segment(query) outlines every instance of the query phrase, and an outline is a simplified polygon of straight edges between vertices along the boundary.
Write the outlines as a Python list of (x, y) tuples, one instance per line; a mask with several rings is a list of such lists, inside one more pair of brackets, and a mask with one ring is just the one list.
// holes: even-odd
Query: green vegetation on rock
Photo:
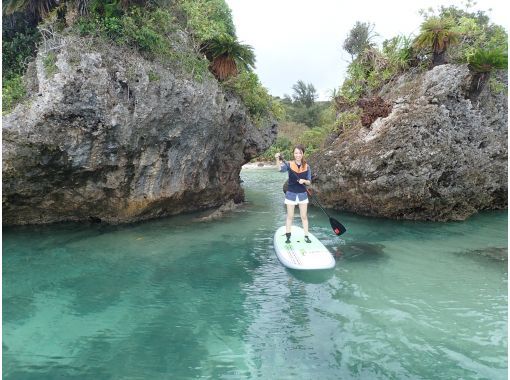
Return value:
[(180, 0), (176, 2), (187, 18), (185, 28), (191, 30), (196, 39), (201, 42), (213, 39), (225, 34), (236, 37), (235, 28), (230, 9), (224, 0)]
[(40, 35), (36, 27), (36, 22), (33, 17), (24, 17), (18, 14), (4, 17), (2, 25), (2, 112), (9, 112), (17, 103), (25, 97), (26, 91), (23, 81), (23, 75), (26, 69), (28, 62), (35, 57), (36, 46), (40, 38)]
[(450, 17), (430, 17), (423, 22), (421, 26), (421, 31), (415, 41), (415, 46), (418, 48), (429, 49), (432, 53), (432, 67), (446, 63), (446, 54), (449, 47), (459, 43), (459, 34), (456, 30), (456, 23), (454, 19)]
[(242, 71), (236, 76), (234, 76), (222, 83), (226, 89), (230, 89), (240, 96), (243, 102), (247, 108), (254, 122), (258, 125), (260, 121), (270, 113), (277, 119), (283, 119), (284, 111), (281, 105), (269, 95), (268, 91), (262, 86), (256, 74), (250, 71)]
[[(359, 98), (374, 93), (399, 74), (410, 69), (417, 70), (425, 70), (436, 65), (444, 63), (461, 63), (474, 62), (472, 57), (480, 55), (479, 51), (501, 51), (503, 55), (507, 53), (508, 37), (503, 27), (490, 23), (488, 18), (482, 10), (474, 13), (451, 7), (441, 7), (436, 11), (421, 12), (424, 18), (419, 35), (415, 37), (402, 35), (383, 41), (382, 50), (370, 43), (369, 35), (373, 32), (368, 24), (357, 22), (344, 42), (344, 47), (353, 58), (347, 70), (347, 76), (341, 87), (338, 95), (352, 103), (356, 102)], [(353, 35), (358, 37), (357, 44), (353, 44)]]
[(475, 51), (472, 55), (468, 57), (468, 62), (471, 70), (475, 72), (486, 73), (496, 69), (506, 69), (508, 64), (507, 59), (507, 52), (497, 49), (483, 50), (482, 49)]
[(43, 59), (43, 64), (45, 71), (47, 77), (51, 77), (56, 73), (58, 69), (56, 65), (57, 57), (54, 52), (50, 51), (49, 51)]
[[(238, 76), (228, 86), (242, 98), (255, 121), (279, 112), (278, 106), (274, 104), (266, 89), (262, 87), (255, 73), (250, 72), (256, 60), (253, 50), (249, 45), (240, 43), (237, 39), (230, 9), (224, 0), (162, 0), (157, 2), (146, 0), (106, 0), (28, 1), (11, 0), (3, 3), (3, 15), (12, 19), (30, 19), (34, 21), (30, 30), (21, 28), (24, 24), (20, 22), (11, 30), (4, 25), (3, 30), (4, 43), (3, 48), (3, 97), (4, 111), (8, 110), (25, 95), (22, 77), (26, 69), (26, 63), (35, 57), (36, 44), (40, 37), (37, 25), (51, 31), (52, 36), (71, 34), (99, 39), (137, 50), (148, 60), (154, 60), (181, 68), (195, 79), (200, 81), (212, 72), (219, 78), (218, 73), (226, 62), (231, 66), (229, 70), (223, 70), (220, 80)], [(56, 71), (56, 59), (58, 51), (45, 51), (44, 65), (47, 76), (52, 76)], [(156, 75), (150, 75), (151, 83), (160, 79)]]
[(504, 28), (491, 22), (483, 11), (471, 12), (451, 6), (447, 7), (442, 6), (436, 10), (420, 11), (424, 18), (419, 35), (399, 35), (384, 41), (380, 49), (374, 42), (375, 33), (373, 24), (357, 21), (343, 42), (343, 47), (349, 54), (352, 60), (348, 66), (346, 78), (338, 90), (333, 90), (331, 102), (320, 103), (304, 101), (307, 85), (300, 80), (293, 88), (296, 93), (291, 97), (286, 95), (281, 102), (285, 109), (285, 116), (281, 123), (279, 138), (273, 147), (263, 155), (264, 159), (272, 160), (275, 151), (283, 151), (290, 159), (292, 146), (297, 143), (304, 143), (311, 152), (328, 143), (328, 139), (355, 128), (361, 128), (362, 111), (358, 106), (360, 99), (373, 97), (386, 85), (399, 76), (409, 71), (416, 73), (422, 72), (442, 63), (469, 64), (470, 70), (474, 73), (470, 91), (472, 100), (480, 93), (486, 82), (493, 93), (507, 92), (507, 85), (489, 74), (495, 70), (507, 68), (507, 57), (508, 35)]
[(223, 81), (230, 77), (235, 76), (241, 71), (247, 72), (252, 70), (255, 65), (255, 54), (251, 46), (241, 43), (231, 35), (227, 34), (222, 34), (204, 42), (201, 49), (206, 55), (211, 62), (210, 67), (212, 72), (218, 80)]

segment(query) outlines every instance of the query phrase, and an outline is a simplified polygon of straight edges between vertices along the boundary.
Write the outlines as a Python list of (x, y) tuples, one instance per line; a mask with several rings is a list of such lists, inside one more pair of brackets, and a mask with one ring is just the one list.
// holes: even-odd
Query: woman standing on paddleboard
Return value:
[(304, 158), (305, 149), (303, 145), (297, 145), (294, 149), (294, 160), (286, 163), (278, 152), (275, 156), (276, 160), (281, 172), (288, 172), (289, 177), (288, 182), (288, 189), (285, 196), (285, 203), (287, 206), (286, 231), (286, 243), (290, 243), (292, 221), (294, 216), (295, 205), (299, 205), (299, 209), (305, 235), (304, 240), (309, 244), (311, 241), (308, 236), (308, 220), (307, 213), (308, 197), (305, 186), (311, 186), (311, 170)]

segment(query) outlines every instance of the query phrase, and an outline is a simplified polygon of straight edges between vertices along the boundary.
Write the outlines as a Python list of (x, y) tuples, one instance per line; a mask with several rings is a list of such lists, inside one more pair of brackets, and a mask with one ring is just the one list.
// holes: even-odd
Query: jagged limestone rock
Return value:
[[(463, 220), (480, 210), (507, 208), (507, 139), (508, 99), (506, 93), (492, 93), (487, 85), (474, 105), (469, 98), (469, 87), (471, 76), (466, 65), (441, 65), (424, 73), (407, 73), (381, 90), (378, 95), (393, 104), (392, 112), (386, 118), (378, 118), (368, 129), (361, 127), (345, 131), (328, 147), (314, 156), (311, 160), (316, 177), (314, 183), (318, 190), (318, 196), (325, 206), (366, 215), (403, 219), (432, 220)], [(507, 83), (506, 73), (501, 73), (500, 80)]]
[(249, 119), (245, 108), (237, 97), (222, 90), (212, 76), (207, 76), (201, 81), (194, 80), (192, 76), (177, 68), (146, 60), (134, 51), (104, 43), (87, 46), (84, 40), (70, 36), (61, 40), (59, 49), (54, 51), (56, 69), (50, 76), (44, 51), (39, 52), (27, 82), (35, 92), (29, 99), (3, 118), (3, 225), (32, 224), (71, 221), (99, 220), (111, 223), (129, 222), (220, 206), (230, 200), (241, 201), (244, 196), (240, 183), (239, 175), (242, 165), (269, 147), (275, 138), (277, 124), (268, 119), (262, 127), (256, 127)]

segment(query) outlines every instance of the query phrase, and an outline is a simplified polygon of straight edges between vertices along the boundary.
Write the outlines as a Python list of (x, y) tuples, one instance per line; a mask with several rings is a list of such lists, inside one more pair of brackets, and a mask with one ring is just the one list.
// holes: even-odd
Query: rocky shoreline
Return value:
[[(262, 128), (252, 123), (239, 99), (223, 90), (213, 78), (196, 83), (176, 73), (147, 61), (135, 53), (126, 54), (120, 47), (95, 46), (91, 51), (74, 51), (70, 40), (57, 54), (58, 73), (49, 79), (43, 65), (44, 55), (40, 52), (28, 78), (34, 90), (30, 100), (3, 117), (3, 221), (5, 225), (40, 224), (68, 221), (103, 221), (109, 223), (124, 223), (220, 207), (231, 201), (237, 204), (245, 200), (239, 176), (241, 169), (276, 169), (275, 162), (251, 161), (271, 145), (276, 137), (277, 123), (266, 119)], [(463, 220), (479, 210), (507, 209), (507, 131), (508, 99), (506, 93), (493, 93), (486, 87), (473, 104), (467, 92), (471, 76), (467, 67), (460, 65), (442, 65), (424, 73), (407, 73), (377, 95), (392, 105), (390, 113), (367, 126), (360, 125), (338, 133), (331, 144), (309, 157), (318, 198), (325, 207), (369, 216), (432, 221)], [(160, 79), (156, 83), (149, 81), (149, 72), (157, 72)], [(136, 68), (130, 79), (126, 79), (129, 69)], [(498, 79), (507, 84), (505, 74)]]

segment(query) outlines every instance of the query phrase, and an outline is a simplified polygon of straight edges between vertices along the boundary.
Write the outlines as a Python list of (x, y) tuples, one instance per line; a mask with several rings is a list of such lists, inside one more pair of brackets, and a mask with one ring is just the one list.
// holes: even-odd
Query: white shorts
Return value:
[(284, 203), (288, 205), (292, 205), (305, 204), (309, 203), (308, 198), (305, 193), (301, 193), (303, 194), (301, 196), (296, 193), (288, 192), (286, 194)]

